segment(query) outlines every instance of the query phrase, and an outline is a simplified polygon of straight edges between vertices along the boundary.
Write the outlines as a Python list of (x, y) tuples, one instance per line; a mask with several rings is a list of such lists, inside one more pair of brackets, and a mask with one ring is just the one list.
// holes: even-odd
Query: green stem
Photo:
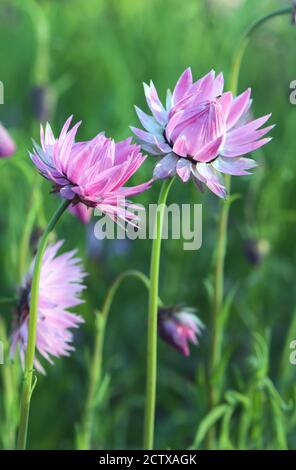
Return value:
[(26, 269), (28, 258), (29, 247), (30, 243), (30, 239), (35, 220), (37, 215), (40, 204), (40, 182), (42, 181), (38, 175), (38, 179), (35, 184), (31, 195), (30, 202), (28, 207), (30, 208), (28, 214), (22, 235), (20, 243), (19, 255), (18, 272), (18, 282), (21, 283)]
[[(222, 201), (221, 206), (218, 228), (217, 241), (217, 246), (215, 262), (214, 281), (214, 288), (212, 322), (212, 331), (210, 353), (209, 401), (209, 407), (211, 411), (219, 402), (220, 386), (216, 373), (221, 360), (221, 350), (223, 339), (223, 327), (219, 321), (220, 312), (223, 306), (224, 290), (224, 275), (225, 259), (227, 243), (227, 231), (230, 205), (228, 201)], [(284, 7), (262, 17), (254, 22), (246, 31), (238, 47), (233, 59), (230, 80), (230, 90), (235, 95), (237, 94), (239, 77), (242, 61), (251, 37), (258, 28), (267, 21), (277, 16), (287, 14), (291, 14), (291, 7)], [(208, 447), (212, 447), (215, 436), (214, 428), (208, 436)], [(225, 179), (228, 194), (230, 194), (231, 182), (231, 178), (228, 174)]]
[(146, 398), (144, 432), (144, 449), (149, 450), (153, 449), (154, 443), (155, 414), (156, 398), (157, 362), (157, 324), (158, 302), (159, 280), (159, 274), (161, 247), (162, 234), (165, 205), (167, 198), (173, 179), (168, 179), (163, 182), (159, 196), (157, 209), (155, 219), (154, 234), (152, 246), (150, 273), (149, 309), (148, 316), (148, 328), (147, 351), (147, 373)]
[[(1, 422), (1, 436), (2, 448), (6, 450), (13, 450), (15, 445), (15, 437), (18, 423), (17, 422), (17, 416), (18, 410), (17, 410), (19, 383), (18, 364), (5, 359), (5, 363), (0, 368), (0, 373), (2, 380), (2, 394), (1, 398), (3, 409), (3, 414)], [(0, 317), (0, 339), (4, 346), (4, 358), (8, 358), (9, 354), (9, 341), (7, 337), (4, 319)]]
[(291, 15), (292, 11), (292, 6), (287, 6), (276, 10), (262, 17), (255, 21), (248, 27), (243, 36), (234, 55), (231, 71), (230, 82), (230, 90), (235, 94), (237, 93), (239, 77), (240, 70), (243, 57), (252, 35), (266, 22), (275, 17), (287, 14)]
[[(210, 388), (209, 392), (210, 408), (211, 409), (215, 406), (218, 400), (218, 391), (215, 382), (216, 382), (215, 377), (216, 367), (219, 365), (221, 356), (221, 347), (223, 330), (220, 328), (219, 315), (223, 304), (224, 284), (224, 272), (227, 237), (227, 230), (230, 204), (226, 201), (223, 201), (221, 208), (218, 227), (217, 246), (214, 279), (213, 311), (212, 326), (210, 366), (211, 375), (210, 380)], [(230, 192), (231, 183), (231, 179), (230, 175), (226, 175), (225, 180), (227, 191)]]
[(36, 343), (36, 337), (38, 314), (38, 304), (39, 282), (43, 256), (45, 251), (49, 236), (63, 213), (72, 201), (67, 200), (63, 200), (47, 226), (40, 240), (36, 256), (32, 281), (29, 318), (28, 343), (27, 347), (25, 365), (22, 394), (21, 401), (20, 420), (17, 447), (19, 449), (25, 449), (26, 447), (28, 423), (31, 397), (33, 391), (34, 385), (32, 386), (33, 379), (34, 363)]
[[(135, 278), (141, 281), (149, 292), (150, 286), (150, 282), (148, 277), (140, 271), (134, 270), (128, 270), (118, 276), (107, 293), (101, 312), (97, 314), (96, 331), (96, 336), (93, 356), (90, 371), (90, 376), (89, 387), (85, 407), (82, 429), (82, 435), (79, 436), (78, 443), (79, 450), (89, 450), (91, 447), (91, 443), (96, 401), (97, 395), (101, 380), (102, 362), (102, 358), (105, 334), (106, 326), (113, 301), (116, 294), (123, 281), (131, 277)], [(158, 304), (161, 304), (160, 299)]]

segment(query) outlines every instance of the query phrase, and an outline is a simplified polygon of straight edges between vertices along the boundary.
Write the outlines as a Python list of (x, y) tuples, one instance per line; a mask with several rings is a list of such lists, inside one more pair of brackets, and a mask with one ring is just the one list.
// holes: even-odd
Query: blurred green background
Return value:
[[(5, 88), (5, 104), (0, 106), (0, 119), (10, 131), (19, 147), (13, 158), (0, 161), (1, 180), (0, 191), (2, 209), (0, 213), (1, 297), (11, 295), (20, 279), (20, 245), (28, 213), (34, 201), (34, 185), (42, 184), (36, 229), (42, 228), (58, 204), (58, 199), (50, 194), (50, 184), (39, 177), (28, 157), (32, 137), (38, 141), (39, 120), (49, 119), (56, 132), (70, 114), (83, 123), (79, 131), (79, 139), (90, 138), (102, 130), (117, 140), (130, 135), (128, 126), (138, 124), (133, 105), (146, 109), (142, 84), (152, 79), (163, 98), (167, 87), (172, 88), (181, 72), (190, 65), (196, 78), (213, 68), (224, 73), (227, 81), (235, 48), (245, 28), (262, 15), (289, 2), (270, 0), (53, 0), (34, 1), (0, 0), (0, 78)], [(252, 87), (254, 101), (253, 110), (255, 117), (272, 112), (272, 122), (276, 124), (272, 142), (255, 156), (261, 165), (252, 177), (233, 178), (233, 191), (240, 196), (231, 206), (226, 267), (226, 293), (236, 293), (230, 303), (221, 367), (224, 410), (219, 419), (217, 448), (296, 448), (295, 378), (296, 368), (289, 363), (289, 341), (296, 338), (295, 240), (296, 236), (296, 150), (295, 145), (296, 107), (289, 103), (290, 82), (296, 78), (295, 49), (296, 31), (287, 15), (269, 22), (252, 38), (242, 65), (239, 90)], [(211, 314), (208, 292), (212, 281), (212, 264), (216, 241), (217, 217), (220, 201), (208, 191), (201, 195), (192, 184), (184, 185), (176, 182), (169, 201), (203, 203), (203, 244), (199, 252), (183, 251), (181, 241), (169, 240), (164, 243), (161, 273), (161, 297), (168, 305), (183, 302), (196, 308), (207, 329), (189, 358), (184, 358), (164, 343), (159, 342), (159, 363), (156, 442), (158, 448), (183, 448), (192, 445), (207, 447), (199, 424), (207, 416), (207, 392), (205, 379), (208, 361)], [(80, 421), (87, 388), (89, 361), (94, 339), (94, 310), (100, 308), (107, 288), (118, 273), (131, 267), (148, 272), (151, 242), (140, 240), (132, 242), (108, 241), (100, 242), (93, 239), (93, 220), (89, 226), (84, 226), (68, 213), (57, 227), (56, 236), (65, 240), (65, 249), (78, 248), (88, 272), (86, 302), (80, 309), (86, 322), (76, 335), (76, 352), (69, 358), (57, 360), (54, 367), (47, 366), (47, 377), (40, 377), (33, 397), (29, 447), (35, 449), (71, 449), (75, 447), (75, 427)], [(104, 371), (108, 385), (97, 411), (94, 447), (104, 449), (136, 448), (141, 446), (146, 361), (147, 292), (133, 280), (125, 282), (112, 308), (104, 352)], [(136, 183), (150, 178), (155, 160), (151, 156), (133, 179)], [(136, 198), (143, 203), (156, 202), (159, 189), (157, 182), (150, 191)], [(1, 316), (10, 332), (11, 310), (1, 306)], [(5, 369), (10, 365), (0, 366), (3, 398)]]

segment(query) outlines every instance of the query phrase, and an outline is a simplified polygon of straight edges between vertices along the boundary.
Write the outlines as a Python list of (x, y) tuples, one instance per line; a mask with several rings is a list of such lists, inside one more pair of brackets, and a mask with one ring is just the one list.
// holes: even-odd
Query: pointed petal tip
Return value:
[(242, 93), (241, 94), (241, 95), (246, 94), (250, 99), (251, 93), (251, 87), (249, 87)]
[(134, 108), (139, 119), (140, 119), (140, 115), (144, 113), (141, 108), (140, 108), (136, 105), (135, 104)]
[(181, 76), (184, 75), (190, 75), (188, 76), (192, 77), (192, 71), (191, 66), (188, 66), (181, 75)]

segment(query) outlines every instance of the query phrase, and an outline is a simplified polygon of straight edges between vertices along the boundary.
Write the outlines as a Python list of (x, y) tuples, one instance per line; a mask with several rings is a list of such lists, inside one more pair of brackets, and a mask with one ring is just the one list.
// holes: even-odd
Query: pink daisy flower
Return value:
[[(69, 308), (75, 307), (83, 302), (79, 297), (85, 286), (82, 282), (86, 275), (81, 264), (81, 260), (75, 256), (76, 250), (70, 251), (57, 256), (58, 251), (64, 242), (60, 241), (47, 247), (42, 262), (39, 289), (39, 304), (36, 343), (36, 348), (40, 356), (53, 364), (52, 357), (68, 356), (74, 349), (72, 345), (73, 335), (70, 329), (78, 327), (84, 321), (81, 317), (69, 312)], [(18, 306), (15, 313), (10, 352), (13, 358), (18, 347), (22, 365), (24, 366), (25, 356), (27, 347), (30, 303), (30, 293), (34, 266), (33, 262), (20, 290), (20, 297)], [(46, 373), (39, 360), (35, 356), (35, 368), (42, 373)]]
[(0, 122), (0, 158), (3, 157), (7, 157), (11, 156), (15, 153), (16, 149), (16, 146), (13, 140), (8, 132), (2, 124)]
[(198, 338), (201, 334), (201, 332), (204, 328), (203, 324), (195, 314), (195, 310), (191, 308), (180, 306), (173, 306), (175, 307), (160, 308), (158, 312), (158, 332), (160, 337), (166, 342), (182, 353), (185, 356), (189, 356), (190, 352), (188, 343), (198, 344)]
[(239, 175), (247, 175), (251, 169), (257, 165), (255, 161), (241, 156), (260, 148), (272, 139), (262, 137), (275, 126), (270, 126), (260, 129), (269, 118), (270, 114), (248, 122), (248, 112), (251, 105), (250, 88), (235, 98), (231, 92), (223, 92), (224, 84), (223, 73), (216, 76), (213, 70), (197, 81), (193, 83), (191, 69), (187, 68), (179, 79), (172, 94), (168, 89), (165, 108), (159, 98), (154, 84), (150, 81), (150, 86), (144, 84), (145, 96), (152, 115), (148, 115), (136, 107), (136, 111), (145, 131), (137, 128), (131, 128), (143, 150), (157, 156), (164, 156), (156, 165), (154, 172), (154, 178), (166, 178), (177, 174), (184, 183), (191, 177), (201, 190), (204, 184), (217, 195), (224, 198), (227, 194), (222, 174)]
[(145, 160), (140, 151), (140, 146), (131, 143), (131, 138), (116, 143), (111, 139), (105, 137), (103, 133), (99, 134), (88, 142), (75, 142), (75, 137), (80, 123), (78, 123), (69, 130), (72, 116), (66, 122), (58, 138), (55, 138), (49, 124), (46, 124), (45, 132), (41, 125), (41, 147), (34, 142), (34, 151), (30, 155), (33, 162), (41, 174), (53, 183), (54, 187), (53, 191), (59, 193), (61, 197), (73, 201), (73, 204), (82, 203), (89, 207), (100, 209), (103, 213), (107, 214), (114, 220), (121, 218), (125, 220), (134, 219), (133, 213), (129, 210), (134, 206), (125, 199), (142, 192), (151, 186), (151, 181), (132, 187), (124, 187), (125, 184), (138, 169)]

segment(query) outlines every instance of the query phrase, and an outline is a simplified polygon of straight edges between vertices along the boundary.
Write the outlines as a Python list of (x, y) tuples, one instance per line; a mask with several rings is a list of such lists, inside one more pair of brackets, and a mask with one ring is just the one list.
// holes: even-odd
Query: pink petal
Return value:
[(271, 138), (265, 138), (258, 141), (245, 144), (241, 145), (234, 146), (233, 148), (225, 148), (221, 151), (221, 155), (225, 157), (235, 157), (246, 154), (250, 152), (254, 151), (266, 144), (272, 140)]
[(227, 129), (231, 129), (238, 121), (243, 114), (247, 110), (250, 98), (251, 93), (251, 89), (249, 88), (244, 92), (240, 95), (234, 99), (231, 107), (227, 121)]
[(160, 124), (165, 125), (167, 121), (167, 113), (162, 104), (159, 98), (155, 87), (152, 81), (150, 81), (150, 86), (144, 83), (144, 89), (147, 102), (148, 105), (152, 113), (155, 118)]
[(215, 79), (213, 84), (212, 95), (212, 99), (214, 99), (219, 96), (222, 95), (224, 86), (224, 78), (223, 73), (219, 73)]
[(226, 198), (227, 192), (222, 180), (220, 176), (210, 164), (203, 163), (199, 163), (192, 167), (192, 172), (194, 176), (202, 182), (206, 184), (208, 188), (218, 196), (222, 198)]
[(16, 149), (16, 147), (15, 143), (8, 132), (0, 122), (0, 158), (3, 157), (7, 157), (11, 156), (15, 153)]
[(83, 224), (87, 224), (90, 221), (92, 213), (92, 208), (88, 207), (84, 204), (83, 203), (79, 203), (75, 205), (71, 205), (69, 208), (69, 211), (80, 220)]
[(256, 133), (257, 129), (261, 127), (270, 118), (271, 114), (268, 114), (250, 122), (244, 125), (240, 126), (236, 128), (231, 131), (227, 132), (226, 142), (231, 142), (236, 144), (240, 142), (241, 143), (247, 143), (256, 140), (269, 131), (273, 127), (267, 127), (265, 132), (261, 134)]
[(231, 107), (233, 99), (233, 96), (231, 92), (225, 92), (219, 99), (219, 103), (223, 112), (224, 118), (226, 120), (227, 120)]
[(219, 157), (212, 164), (213, 167), (220, 172), (232, 175), (247, 175), (250, 173), (247, 171), (257, 166), (257, 164), (254, 160), (246, 158), (236, 158), (230, 159)]
[(197, 153), (194, 155), (194, 159), (199, 162), (208, 162), (214, 159), (219, 153), (220, 149), (223, 144), (224, 138), (224, 136), (222, 135), (205, 146)]
[(189, 180), (191, 173), (191, 163), (190, 161), (185, 159), (186, 158), (180, 158), (178, 162), (177, 161), (176, 171), (178, 175), (182, 180), (183, 182), (187, 182)]
[(139, 108), (135, 105), (135, 109), (139, 119), (141, 123), (146, 130), (151, 133), (161, 133), (163, 128), (162, 127), (152, 116), (150, 116), (144, 112)]
[(163, 179), (168, 177), (173, 176), (176, 174), (176, 166), (178, 162), (178, 157), (171, 153), (171, 154), (167, 155), (160, 160), (157, 164), (154, 169), (153, 177), (156, 179)]
[(182, 74), (178, 80), (173, 92), (172, 103), (175, 104), (183, 98), (183, 97), (189, 89), (192, 84), (192, 74), (191, 69), (189, 66)]
[(186, 137), (185, 136), (181, 134), (174, 143), (173, 148), (174, 153), (175, 153), (179, 156), (186, 157), (187, 155)]

